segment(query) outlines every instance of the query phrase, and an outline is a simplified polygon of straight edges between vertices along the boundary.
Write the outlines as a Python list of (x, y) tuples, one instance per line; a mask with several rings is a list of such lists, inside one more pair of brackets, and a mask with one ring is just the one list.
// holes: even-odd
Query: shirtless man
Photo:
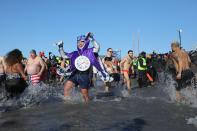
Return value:
[(44, 62), (41, 57), (40, 57), (36, 55), (36, 51), (35, 50), (31, 50), (30, 52), (30, 56), (27, 62), (26, 68), (25, 69), (25, 73), (26, 71), (29, 76), (30, 74), (30, 80), (32, 84), (33, 85), (37, 85), (41, 81), (43, 73), (45, 69), (45, 65)]
[(4, 65), (4, 57), (0, 56), (0, 87), (2, 83), (5, 79), (4, 80), (5, 76)]
[(102, 61), (103, 61), (103, 62), (108, 73), (112, 74), (113, 73), (117, 73), (117, 68), (114, 64), (115, 58), (114, 60), (113, 53), (113, 49), (112, 48), (108, 48), (107, 50), (107, 54)]
[(124, 77), (124, 80), (127, 85), (128, 92), (129, 91), (131, 91), (131, 81), (129, 76), (131, 73), (134, 74), (134, 69), (132, 65), (133, 59), (133, 52), (134, 51), (130, 50), (128, 51), (128, 55), (125, 57), (123, 59), (120, 63), (120, 65), (121, 71)]
[[(112, 78), (113, 76), (114, 82), (119, 82), (120, 78), (119, 73), (118, 75), (117, 65), (115, 63), (115, 58), (113, 56), (113, 50), (112, 48), (108, 48), (107, 50), (107, 54), (102, 60), (103, 63), (107, 71), (110, 75)], [(109, 92), (109, 88), (111, 85), (111, 83), (109, 82), (105, 82), (105, 92)]]
[(180, 44), (177, 42), (173, 42), (171, 45), (171, 47), (173, 52), (172, 56), (174, 57), (172, 58), (176, 71), (176, 80), (178, 84), (178, 86), (176, 88), (176, 99), (179, 103), (183, 98), (180, 92), (181, 89), (187, 86), (189, 80), (191, 82), (192, 77), (194, 77), (194, 75), (192, 71), (190, 69), (191, 61), (188, 54), (180, 48)]

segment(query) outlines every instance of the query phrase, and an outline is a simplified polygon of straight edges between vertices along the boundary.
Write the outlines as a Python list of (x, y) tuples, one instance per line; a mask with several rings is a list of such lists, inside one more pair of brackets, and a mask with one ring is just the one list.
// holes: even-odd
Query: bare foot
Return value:
[(151, 83), (152, 88), (155, 84), (154, 82), (151, 82)]
[(177, 102), (180, 103), (186, 100), (185, 97), (181, 96), (178, 96), (176, 99)]
[(105, 92), (109, 92), (109, 87), (107, 85), (105, 88)]
[(128, 93), (131, 94), (131, 88), (128, 88)]

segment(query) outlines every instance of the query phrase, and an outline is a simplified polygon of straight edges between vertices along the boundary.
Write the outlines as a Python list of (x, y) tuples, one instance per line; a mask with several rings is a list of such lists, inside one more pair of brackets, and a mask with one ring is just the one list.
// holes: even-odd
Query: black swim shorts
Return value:
[(116, 73), (113, 73), (109, 75), (114, 79), (115, 82), (119, 82), (120, 80), (120, 74)]
[(76, 86), (80, 85), (78, 86), (82, 89), (89, 89), (91, 83), (90, 78), (90, 77), (89, 73), (83, 72), (85, 73), (81, 72), (78, 72), (74, 74), (70, 76), (71, 77), (67, 80), (70, 81), (72, 81), (75, 85)]
[(189, 70), (182, 71), (181, 75), (181, 79), (178, 79), (176, 80), (177, 82), (176, 90), (179, 91), (182, 89), (188, 87), (186, 86), (193, 84), (191, 83), (192, 77), (193, 79), (195, 75), (194, 74), (191, 70), (187, 69)]

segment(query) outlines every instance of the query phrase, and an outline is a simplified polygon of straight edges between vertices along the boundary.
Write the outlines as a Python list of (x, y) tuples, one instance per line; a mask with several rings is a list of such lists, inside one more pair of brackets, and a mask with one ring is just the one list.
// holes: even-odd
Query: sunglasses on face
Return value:
[(107, 52), (113, 53), (113, 51), (109, 51)]

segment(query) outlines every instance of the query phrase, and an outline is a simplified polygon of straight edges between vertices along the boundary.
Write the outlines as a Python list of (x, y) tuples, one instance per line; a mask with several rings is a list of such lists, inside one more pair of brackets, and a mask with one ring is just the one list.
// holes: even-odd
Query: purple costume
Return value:
[[(104, 79), (107, 77), (109, 77), (109, 75), (104, 68), (101, 67), (103, 67), (99, 61), (96, 57), (93, 51), (94, 48), (88, 48), (90, 41), (91, 40), (85, 40), (84, 43), (85, 41), (84, 47), (81, 49), (77, 47), (78, 51), (76, 51), (69, 53), (65, 53), (66, 57), (70, 59), (71, 63), (70, 64), (70, 69), (72, 73), (76, 71), (74, 70), (77, 70), (75, 66), (75, 61), (77, 57), (81, 56), (85, 56), (90, 60), (91, 66), (94, 66), (98, 71), (100, 76), (103, 77), (104, 77)], [(60, 53), (63, 57), (63, 53), (62, 55), (63, 51), (62, 53), (60, 49)]]

